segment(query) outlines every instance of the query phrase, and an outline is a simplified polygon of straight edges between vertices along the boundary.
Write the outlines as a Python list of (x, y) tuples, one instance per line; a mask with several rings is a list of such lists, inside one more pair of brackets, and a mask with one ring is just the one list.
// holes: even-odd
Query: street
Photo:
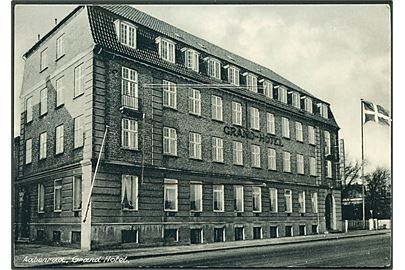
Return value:
[(382, 267), (390, 264), (391, 252), (391, 242), (389, 234), (350, 238), (336, 240), (331, 240), (299, 243), (284, 245), (277, 245), (258, 247), (253, 247), (230, 250), (224, 250), (212, 252), (202, 252), (190, 254), (169, 256), (163, 256), (130, 260), (125, 264), (98, 264), (86, 265), (86, 267), (140, 267), (138, 266), (153, 267)]

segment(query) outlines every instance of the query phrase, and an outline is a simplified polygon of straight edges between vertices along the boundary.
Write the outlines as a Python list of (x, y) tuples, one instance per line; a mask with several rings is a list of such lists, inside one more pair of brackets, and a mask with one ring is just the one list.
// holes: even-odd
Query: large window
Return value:
[(318, 196), (317, 192), (313, 192), (311, 196), (312, 208), (312, 212), (314, 213), (318, 213)]
[(45, 48), (42, 52), (41, 50), (40, 57), (40, 71), (42, 71), (48, 67), (47, 54), (47, 48)]
[(128, 22), (117, 20), (115, 22), (116, 31), (118, 38), (119, 42), (124, 45), (132, 48), (136, 48), (136, 27), (132, 24)]
[(283, 171), (286, 172), (291, 172), (291, 166), (290, 153), (285, 151), (283, 153)]
[(262, 211), (261, 194), (261, 188), (259, 187), (252, 187), (253, 207), (253, 212), (260, 212)]
[(213, 77), (220, 80), (221, 78), (221, 64), (218, 60), (211, 58), (209, 59), (208, 60), (208, 75), (211, 77)]
[(56, 80), (56, 107), (61, 106), (64, 102), (64, 78), (63, 76)]
[(84, 136), (83, 120), (83, 116), (82, 115), (77, 117), (74, 120), (74, 148), (77, 148), (83, 146)]
[(263, 93), (266, 97), (271, 98), (273, 98), (273, 86), (272, 82), (265, 80), (263, 82)]
[(257, 83), (257, 76), (256, 76), (252, 74), (247, 74), (246, 77), (246, 86), (248, 90), (256, 93), (258, 92)]
[(269, 189), (270, 197), (270, 212), (278, 212), (278, 193), (276, 188), (271, 188)]
[(32, 139), (28, 139), (27, 141), (26, 139), (25, 152), (25, 163), (28, 164), (32, 162)]
[(177, 211), (178, 209), (178, 185), (177, 180), (173, 179), (164, 179), (164, 210), (167, 211)]
[(278, 91), (278, 100), (286, 104), (287, 104), (287, 89), (281, 86), (279, 86)]
[(58, 154), (63, 153), (64, 149), (64, 126), (63, 124), (57, 127), (56, 128), (56, 136), (55, 145), (56, 143), (55, 150), (55, 154)]
[(215, 162), (222, 162), (224, 161), (223, 156), (223, 139), (221, 138), (213, 137), (212, 140), (212, 160)]
[(258, 109), (254, 107), (250, 107), (250, 127), (251, 129), (260, 130), (260, 118), (259, 111)]
[(228, 69), (228, 81), (231, 85), (232, 84), (236, 86), (239, 86), (239, 69), (233, 66), (229, 66)]
[(48, 99), (47, 88), (45, 88), (40, 91), (40, 115), (43, 115), (48, 112), (47, 111)]
[(292, 106), (298, 109), (300, 109), (301, 102), (300, 99), (300, 95), (298, 93), (294, 92), (292, 94)]
[(326, 162), (327, 167), (326, 165), (327, 169), (326, 176), (328, 178), (332, 178), (332, 162), (328, 160)]
[(62, 211), (62, 180), (60, 179), (54, 181), (54, 211)]
[(30, 97), (26, 99), (26, 123), (28, 123), (32, 121), (33, 110), (32, 105), (32, 97)]
[(186, 68), (188, 68), (197, 72), (199, 72), (199, 53), (196, 51), (191, 49), (187, 49), (184, 51), (185, 55), (185, 64)]
[(270, 113), (267, 113), (267, 133), (274, 134), (275, 134), (275, 119), (274, 114)]
[(134, 120), (122, 118), (122, 147), (129, 149), (136, 150), (138, 149), (138, 122)]
[(127, 107), (127, 108), (138, 109), (138, 72), (130, 68), (122, 67), (121, 91), (121, 92), (122, 106)]
[(40, 134), (40, 150), (39, 159), (45, 159), (47, 156), (47, 133), (45, 132)]
[(276, 170), (276, 150), (272, 148), (268, 148), (268, 169), (271, 170)]
[(121, 196), (121, 206), (123, 210), (138, 210), (138, 177), (133, 175), (122, 175)]
[(282, 117), (282, 136), (285, 138), (290, 138), (290, 132), (289, 119), (284, 117)]
[(38, 185), (38, 191), (37, 212), (42, 213), (45, 211), (45, 188), (44, 184), (40, 183)]
[(261, 161), (260, 146), (256, 145), (251, 145), (251, 166), (256, 168), (260, 168), (261, 166)]
[(175, 109), (177, 108), (177, 94), (176, 85), (175, 83), (163, 80), (163, 106), (168, 107)]
[(175, 63), (175, 43), (167, 39), (165, 39), (160, 37), (156, 40), (159, 45), (159, 54), (161, 58), (169, 62), (174, 63)]
[(285, 202), (285, 212), (290, 213), (292, 212), (292, 191), (288, 189), (287, 188), (284, 192)]
[(167, 127), (164, 127), (163, 130), (163, 153), (168, 155), (172, 155), (176, 156), (177, 154), (177, 134), (176, 129)]
[(302, 124), (299, 122), (295, 122), (296, 132), (296, 140), (302, 142), (303, 142), (303, 131)]
[(80, 210), (82, 207), (82, 177), (80, 176), (74, 176), (73, 179), (73, 211)]
[(312, 176), (316, 176), (316, 161), (315, 157), (311, 157), (309, 158), (310, 168), (310, 175)]
[(241, 142), (233, 141), (233, 164), (238, 165), (243, 165), (243, 151), (242, 144)]
[(189, 135), (189, 157), (195, 159), (202, 159), (201, 140), (201, 134), (192, 132), (190, 132)]
[(58, 59), (64, 55), (65, 54), (64, 45), (64, 35), (62, 34), (61, 36), (57, 38), (56, 43), (56, 59)]
[(232, 102), (232, 124), (242, 126), (242, 107), (241, 103), (236, 102)]
[(300, 174), (304, 174), (304, 156), (300, 154), (297, 154), (297, 173)]
[(234, 210), (237, 212), (243, 212), (244, 210), (244, 191), (243, 186), (239, 185), (235, 185), (237, 186), (234, 186)]
[(325, 145), (325, 155), (330, 155), (331, 153), (331, 142), (330, 133), (328, 131), (324, 131)]
[(75, 67), (74, 72), (74, 97), (76, 97), (84, 93), (84, 82), (85, 84), (84, 77), (84, 65), (83, 63)]
[(211, 96), (212, 114), (212, 119), (218, 120), (221, 121), (223, 120), (223, 113), (222, 102), (222, 98), (218, 96), (213, 95)]
[(308, 138), (309, 144), (314, 145), (315, 145), (315, 128), (312, 126), (308, 126)]
[(189, 89), (189, 110), (190, 114), (201, 116), (201, 94), (199, 90), (191, 89)]
[(222, 185), (213, 185), (213, 210), (217, 212), (223, 212), (224, 210), (224, 186)]
[(193, 211), (202, 211), (203, 204), (202, 203), (202, 183), (192, 182), (190, 184), (190, 210)]
[(299, 194), (299, 199), (298, 197), (299, 205), (299, 211), (300, 213), (304, 213), (306, 212), (305, 199), (305, 191), (300, 191)]
[(313, 113), (313, 108), (312, 99), (309, 97), (305, 97), (304, 102), (305, 107), (305, 111), (310, 112), (308, 113)]

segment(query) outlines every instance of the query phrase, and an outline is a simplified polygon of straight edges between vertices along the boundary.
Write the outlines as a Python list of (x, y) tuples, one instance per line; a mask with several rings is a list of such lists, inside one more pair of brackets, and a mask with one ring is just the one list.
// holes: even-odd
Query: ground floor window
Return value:
[(236, 227), (235, 230), (235, 241), (242, 240), (244, 240), (244, 228), (242, 227)]
[(223, 228), (214, 228), (214, 242), (224, 242), (225, 240), (225, 229)]
[(59, 231), (53, 231), (53, 242), (60, 242), (61, 240), (61, 232)]
[(312, 234), (317, 234), (318, 232), (318, 226), (316, 225), (312, 225)]
[(285, 235), (286, 237), (290, 237), (293, 236), (293, 227), (288, 225), (289, 226), (285, 226)]
[(270, 226), (270, 238), (277, 238), (278, 236), (278, 227), (276, 226)]
[(138, 231), (136, 230), (121, 230), (121, 243), (137, 243), (138, 241)]
[(299, 225), (299, 235), (306, 235), (306, 226), (304, 225)]
[(81, 243), (81, 232), (79, 231), (72, 231), (71, 234), (71, 242), (72, 244), (77, 243)]
[(261, 239), (262, 237), (262, 228), (260, 227), (254, 227), (253, 230), (253, 239)]
[(164, 232), (163, 237), (165, 242), (177, 242), (178, 240), (178, 229), (165, 229)]
[(202, 229), (191, 229), (190, 232), (190, 240), (191, 244), (199, 244), (203, 242), (203, 233)]
[(36, 233), (36, 241), (37, 241), (41, 242), (45, 240), (45, 235), (44, 230), (37, 230)]

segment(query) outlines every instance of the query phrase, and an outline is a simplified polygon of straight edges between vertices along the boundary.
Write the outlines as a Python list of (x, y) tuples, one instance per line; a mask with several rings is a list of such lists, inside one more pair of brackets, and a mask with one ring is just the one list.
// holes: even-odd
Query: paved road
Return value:
[(166, 256), (130, 260), (128, 264), (101, 264), (87, 265), (85, 266), (106, 267), (131, 267), (140, 266), (175, 267), (288, 267), (286, 266), (298, 267), (380, 267), (389, 265), (391, 256), (391, 240), (389, 234), (381, 235), (312, 242), (275, 246), (254, 247), (232, 250), (225, 250), (213, 252), (202, 252), (184, 255)]

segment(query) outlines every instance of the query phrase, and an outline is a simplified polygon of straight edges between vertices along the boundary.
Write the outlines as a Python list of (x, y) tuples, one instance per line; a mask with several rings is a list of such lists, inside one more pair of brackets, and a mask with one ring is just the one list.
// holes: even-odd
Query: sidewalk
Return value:
[(281, 245), (305, 242), (331, 240), (335, 240), (347, 238), (360, 237), (390, 233), (390, 230), (367, 231), (363, 230), (344, 233), (325, 234), (265, 239), (213, 243), (193, 245), (172, 246), (141, 248), (122, 249), (106, 250), (100, 250), (84, 252), (79, 249), (74, 249), (63, 247), (58, 247), (30, 244), (15, 244), (15, 252), (14, 262), (16, 267), (28, 267), (37, 266), (48, 267), (66, 265), (80, 265), (98, 261), (103, 259), (108, 256), (113, 257), (119, 256), (121, 259), (126, 257), (127, 260), (141, 258), (164, 256), (186, 254), (200, 252), (205, 252), (243, 248), (273, 245)]

